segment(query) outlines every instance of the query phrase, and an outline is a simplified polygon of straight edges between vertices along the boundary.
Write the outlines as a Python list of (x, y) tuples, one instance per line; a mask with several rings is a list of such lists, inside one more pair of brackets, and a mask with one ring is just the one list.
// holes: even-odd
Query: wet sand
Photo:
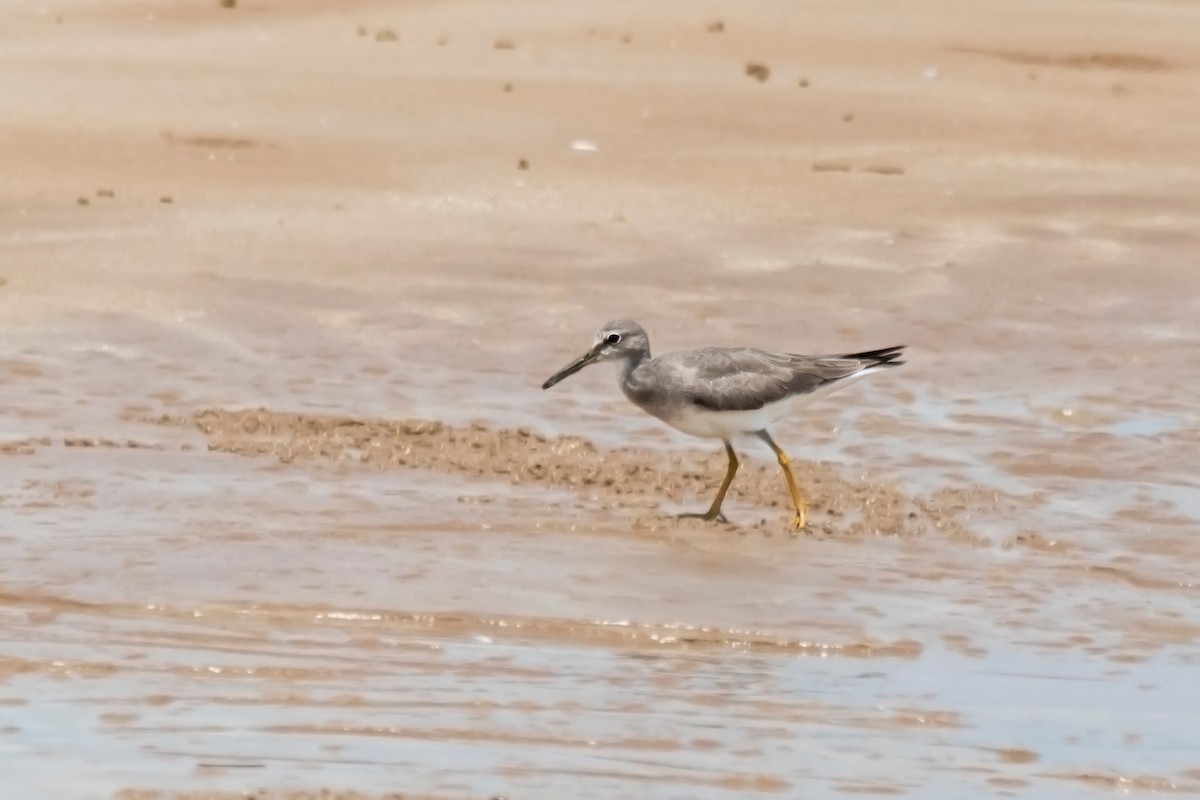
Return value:
[[(931, 0), (897, 8), (884, 3), (635, 4), (294, 2), (18, 3), (0, 59), (0, 209), (0, 599), (0, 754), (9, 791), (36, 798), (705, 798), (871, 795), (1061, 797), (1200, 792), (1200, 701), (1192, 688), (1200, 646), (1200, 481), (1196, 480), (1200, 214), (1200, 11), (1184, 3), (1019, 2), (996, 7)], [(540, 384), (612, 317), (638, 318), (658, 352), (710, 343), (829, 353), (908, 343), (910, 364), (834, 395), (777, 430), (813, 503), (811, 531), (791, 536), (785, 486), (769, 453), (748, 442), (723, 526), (672, 517), (707, 505), (724, 469), (720, 447), (674, 434), (627, 404), (603, 367), (542, 393)]]

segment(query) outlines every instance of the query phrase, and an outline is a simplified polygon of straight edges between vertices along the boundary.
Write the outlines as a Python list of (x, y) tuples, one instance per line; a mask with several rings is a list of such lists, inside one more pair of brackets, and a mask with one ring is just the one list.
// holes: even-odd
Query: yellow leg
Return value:
[(708, 521), (719, 520), (725, 523), (726, 519), (721, 511), (722, 503), (733, 480), (739, 465), (736, 455), (730, 443), (727, 440), (724, 444), (728, 458), (728, 465), (726, 474), (723, 482), (709, 509), (703, 513), (690, 513), (678, 515), (682, 518), (699, 518)]
[(772, 439), (765, 429), (757, 433), (758, 437), (764, 441), (772, 450), (775, 454), (786, 478), (792, 498), (794, 506), (795, 515), (789, 527), (794, 531), (806, 527), (806, 504), (801, 495), (791, 469), (789, 457)]

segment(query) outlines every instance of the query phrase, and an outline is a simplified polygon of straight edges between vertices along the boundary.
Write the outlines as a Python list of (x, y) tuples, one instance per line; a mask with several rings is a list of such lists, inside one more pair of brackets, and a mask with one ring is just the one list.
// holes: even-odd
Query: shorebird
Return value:
[(787, 453), (769, 436), (768, 427), (858, 377), (902, 364), (903, 345), (858, 353), (817, 356), (769, 352), (757, 349), (714, 347), (670, 353), (652, 359), (648, 336), (641, 326), (630, 320), (617, 320), (602, 326), (589, 350), (548, 379), (541, 388), (548, 389), (591, 364), (608, 361), (618, 362), (618, 383), (625, 396), (639, 408), (685, 434), (722, 441), (729, 463), (723, 482), (707, 511), (679, 516), (726, 522), (721, 505), (740, 465), (730, 440), (741, 434), (753, 434), (773, 451), (786, 478), (795, 513), (789, 526), (794, 530), (806, 527), (806, 505), (792, 471)]

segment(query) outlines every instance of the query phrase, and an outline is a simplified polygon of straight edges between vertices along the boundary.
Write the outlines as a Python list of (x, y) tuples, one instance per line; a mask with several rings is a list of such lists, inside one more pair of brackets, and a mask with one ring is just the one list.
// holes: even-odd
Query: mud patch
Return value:
[[(297, 414), (260, 409), (242, 410), (208, 409), (187, 417), (164, 415), (144, 422), (197, 428), (206, 436), (209, 450), (253, 457), (273, 457), (284, 463), (315, 459), (358, 464), (380, 470), (424, 469), (588, 493), (605, 509), (641, 509), (635, 525), (642, 528), (697, 523), (649, 513), (663, 499), (682, 504), (702, 502), (716, 492), (725, 467), (723, 455), (692, 452), (666, 457), (652, 451), (630, 448), (603, 451), (586, 439), (575, 436), (549, 437), (526, 428), (496, 429), (480, 424), (457, 428), (436, 420), (398, 420)], [(927, 498), (910, 497), (890, 484), (845, 479), (837, 465), (799, 460), (792, 464), (815, 521), (809, 527), (827, 535), (912, 537), (936, 531), (956, 541), (974, 545), (984, 544), (961, 524), (958, 516), (986, 505), (997, 511), (1010, 502), (995, 490), (943, 490)], [(783, 478), (775, 466), (747, 464), (740, 469), (729, 496), (767, 509), (785, 510), (790, 507)], [(785, 516), (771, 520), (761, 518), (749, 527), (782, 528)]]
[[(734, 650), (747, 653), (863, 659), (917, 659), (924, 647), (914, 640), (839, 642), (783, 636), (766, 630), (740, 630), (707, 625), (577, 619), (494, 614), (455, 613), (362, 608), (337, 608), (281, 603), (216, 603), (177, 607), (162, 603), (140, 604), (84, 601), (31, 590), (20, 593), (0, 591), (0, 601), (9, 607), (25, 607), (31, 619), (47, 624), (64, 614), (91, 615), (101, 618), (240, 625), (262, 623), (275, 627), (301, 629), (315, 626), (344, 629), (349, 633), (395, 636), (422, 635), (442, 640), (499, 639), (550, 646), (575, 645), (660, 653)], [(101, 664), (62, 661), (40, 662), (19, 658), (0, 659), (0, 680), (21, 673), (83, 674), (109, 668)], [(958, 724), (948, 713), (897, 709), (892, 720), (895, 724), (940, 727)], [(226, 676), (261, 677), (261, 670), (241, 671), (235, 668), (223, 671)]]
[(1100, 52), (1058, 55), (1032, 52), (967, 48), (950, 48), (951, 52), (957, 52), (991, 57), (1010, 63), (1027, 66), (1055, 67), (1082, 70), (1096, 69), (1145, 73), (1170, 71), (1174, 67), (1168, 62), (1159, 58), (1137, 54), (1110, 52)]
[(1059, 774), (1048, 776), (1082, 784), (1091, 788), (1122, 794), (1139, 793), (1191, 794), (1200, 790), (1200, 784), (1189, 781), (1181, 781), (1161, 776), (1147, 775), (1128, 775), (1116, 773), (1085, 772), (1076, 774)]
[(249, 149), (266, 146), (262, 143), (251, 139), (218, 135), (196, 134), (177, 134), (173, 131), (167, 130), (162, 133), (163, 140), (169, 144), (212, 149)]
[(30, 438), (0, 442), (0, 454), (9, 455), (29, 455), (34, 453), (39, 445), (47, 445), (51, 442), (48, 438), (40, 437), (34, 438)]

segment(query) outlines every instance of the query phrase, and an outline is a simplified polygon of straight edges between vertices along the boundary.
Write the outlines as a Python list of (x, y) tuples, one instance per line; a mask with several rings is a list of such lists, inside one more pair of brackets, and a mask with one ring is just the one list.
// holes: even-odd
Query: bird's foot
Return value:
[(728, 520), (720, 510), (714, 511), (710, 510), (703, 513), (685, 513), (676, 515), (676, 519), (700, 519), (708, 522), (715, 521), (726, 524), (730, 524)]
[(789, 524), (789, 530), (795, 532), (808, 529), (805, 509), (802, 507), (795, 510), (795, 514), (792, 520)]

